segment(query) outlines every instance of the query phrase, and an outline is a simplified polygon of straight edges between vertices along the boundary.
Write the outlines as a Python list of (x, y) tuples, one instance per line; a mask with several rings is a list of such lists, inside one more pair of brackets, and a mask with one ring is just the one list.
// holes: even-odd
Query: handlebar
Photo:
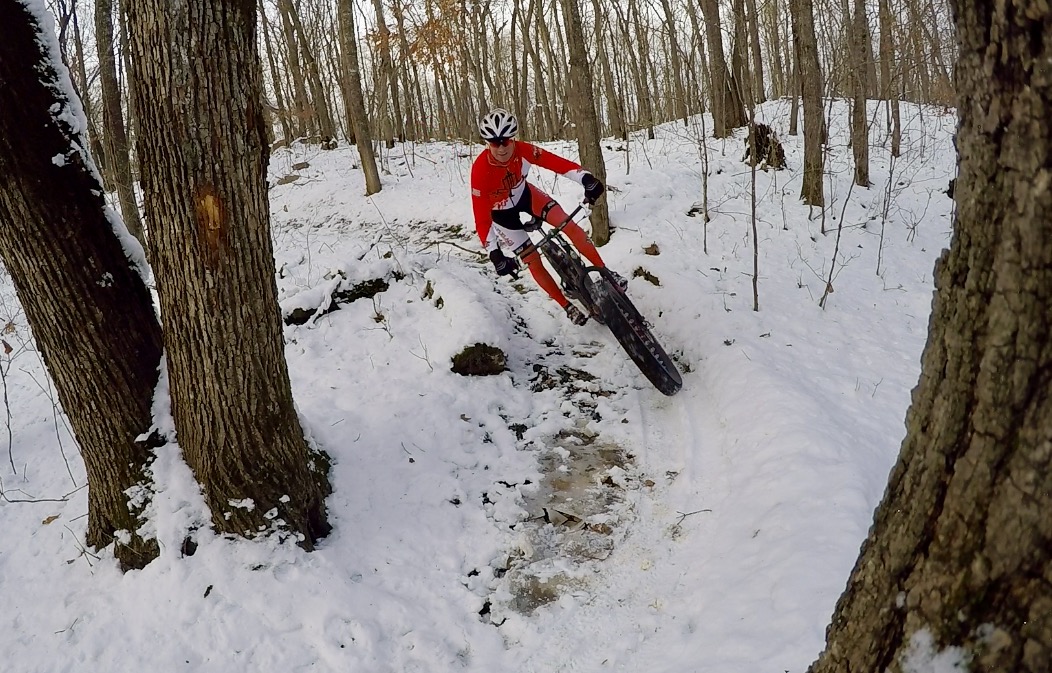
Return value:
[[(586, 205), (591, 205), (586, 202), (581, 202), (567, 217), (563, 222), (557, 225), (549, 225), (553, 228), (550, 231), (543, 235), (540, 241), (532, 244), (533, 249), (539, 248), (551, 240), (563, 230), (569, 223), (573, 222), (576, 215), (584, 209)], [(522, 252), (532, 251), (529, 247)], [(539, 221), (542, 223), (547, 223), (542, 220)]]

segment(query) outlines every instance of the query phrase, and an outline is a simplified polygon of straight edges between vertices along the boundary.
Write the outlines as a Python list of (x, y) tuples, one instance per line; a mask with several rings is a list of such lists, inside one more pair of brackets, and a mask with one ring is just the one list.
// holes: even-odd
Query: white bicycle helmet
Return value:
[(510, 112), (500, 107), (491, 111), (483, 117), (479, 124), (480, 134), (483, 140), (488, 141), (499, 140), (516, 137), (518, 130), (518, 122), (516, 117)]

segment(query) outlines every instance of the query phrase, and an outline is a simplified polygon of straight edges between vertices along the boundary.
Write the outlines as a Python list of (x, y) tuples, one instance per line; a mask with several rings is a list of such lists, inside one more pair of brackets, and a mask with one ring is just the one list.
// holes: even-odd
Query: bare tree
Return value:
[(95, 14), (96, 42), (99, 61), (103, 101), (104, 138), (108, 149), (106, 156), (111, 165), (116, 185), (121, 213), (128, 230), (141, 242), (145, 240), (134, 189), (134, 179), (131, 166), (129, 144), (122, 110), (120, 85), (117, 77), (113, 28), (113, 0), (95, 0)]
[(339, 13), (341, 48), (343, 63), (344, 88), (347, 93), (347, 115), (354, 133), (364, 175), (367, 196), (381, 191), (382, 187), (376, 165), (369, 122), (365, 110), (358, 56), (356, 32), (353, 15), (353, 0), (339, 0)]
[[(78, 20), (74, 2), (70, 12), (70, 17), (73, 28), (75, 63), (67, 64), (71, 72), (74, 88), (81, 101), (88, 126), (87, 130), (91, 154), (101, 175), (104, 188), (110, 184), (102, 164), (105, 154), (98, 132), (93, 108), (85, 63), (85, 53)], [(63, 38), (60, 32), (60, 45)]]
[(732, 77), (724, 53), (718, 0), (701, 0), (701, 6), (705, 21), (711, 84), (712, 88), (710, 92), (713, 121), (713, 136), (719, 138), (728, 137), (735, 127), (744, 125), (744, 113), (740, 97), (734, 95), (732, 87)]
[(867, 120), (868, 74), (870, 68), (871, 42), (865, 5), (865, 0), (854, 0), (854, 14), (851, 18), (850, 31), (852, 38), (852, 57), (851, 80), (853, 92), (851, 134), (851, 142), (855, 168), (854, 173), (855, 184), (864, 187), (869, 187), (869, 125)]
[(300, 60), (298, 44), (292, 20), (285, 8), (284, 2), (279, 2), (278, 6), (280, 18), (285, 40), (286, 53), (288, 65), (288, 75), (291, 79), (293, 95), (293, 117), (295, 124), (294, 130), (298, 138), (317, 135), (317, 120), (309, 98), (306, 80)]
[(901, 133), (899, 95), (899, 85), (896, 78), (892, 77), (892, 63), (896, 63), (893, 33), (893, 18), (890, 6), (890, 0), (878, 0), (878, 8), (880, 56), (880, 97), (888, 100), (888, 123), (891, 130), (891, 157), (900, 157)]
[(151, 254), (163, 320), (173, 417), (181, 449), (202, 488), (217, 531), (251, 536), (277, 529), (289, 532), (308, 550), (329, 531), (324, 501), (330, 490), (325, 459), (307, 446), (293, 402), (284, 354), (270, 231), (266, 180), (267, 150), (263, 109), (262, 73), (257, 50), (255, 1), (190, 0), (174, 5), (164, 0), (137, 0), (128, 4), (133, 70), (133, 95), (140, 116), (138, 145), (147, 218), (151, 225)]
[(670, 0), (660, 0), (661, 6), (669, 36), (669, 51), (671, 71), (670, 75), (674, 86), (674, 117), (681, 120), (685, 126), (688, 122), (687, 99), (684, 85), (685, 75), (680, 56), (681, 51), (677, 35), (677, 29)]
[(394, 64), (391, 47), (391, 33), (388, 27), (383, 8), (382, 0), (372, 0), (376, 19), (378, 62), (381, 76), (379, 89), (388, 89), (395, 132), (400, 141), (405, 141), (405, 136), (404, 120), (401, 108), (398, 77)]
[(317, 124), (318, 140), (324, 143), (328, 140), (335, 138), (335, 127), (322, 84), (318, 63), (305, 31), (299, 14), (291, 0), (279, 0), (279, 6), (287, 35), (290, 59), (298, 47), (302, 72), (295, 72), (293, 76), (299, 79), (298, 87), (302, 87), (304, 81), (310, 91), (310, 109), (312, 120)]
[(596, 58), (599, 64), (604, 86), (604, 95), (610, 132), (614, 136), (623, 138), (627, 137), (627, 130), (622, 109), (622, 103), (615, 83), (608, 49), (606, 43), (606, 36), (609, 31), (607, 27), (607, 22), (598, 0), (591, 0), (595, 22)]
[(275, 98), (276, 115), (281, 126), (285, 144), (291, 143), (294, 139), (293, 126), (288, 108), (286, 104), (274, 49), (272, 45), (271, 32), (268, 19), (264, 10), (262, 0), (258, 0), (259, 14), (261, 21), (261, 30), (264, 40), (264, 45), (271, 76), (272, 86)]
[(99, 176), (86, 153), (83, 132), (72, 122), (80, 116), (68, 74), (52, 44), (46, 19), (23, 3), (0, 3), (0, 19), (5, 35), (0, 42), (0, 160), (0, 255), (12, 278), (36, 342), (81, 449), (88, 477), (88, 545), (99, 548), (116, 541), (114, 553), (123, 566), (141, 568), (158, 554), (157, 542), (139, 536), (141, 506), (130, 503), (129, 489), (146, 481), (144, 469), (152, 454), (148, 443), (137, 439), (151, 427), (151, 406), (161, 354), (161, 332), (144, 279), (128, 255), (138, 245), (129, 236), (123, 248), (116, 231), (124, 228), (104, 204)]
[(907, 435), (871, 529), (828, 629), (826, 647), (810, 672), (918, 670), (906, 664), (907, 653), (918, 646), (939, 653), (953, 647), (964, 668), (975, 673), (1049, 671), (1052, 661), (1052, 586), (1049, 582), (1052, 492), (1052, 380), (1052, 225), (1048, 216), (1052, 205), (1052, 131), (1047, 123), (1052, 91), (1047, 75), (1032, 65), (1047, 57), (1052, 40), (1052, 13), (1010, 0), (998, 12), (983, 3), (954, 2), (960, 49), (956, 70), (959, 96), (957, 209), (953, 240), (936, 265), (934, 302), (920, 378), (906, 419)]
[[(751, 88), (753, 92), (753, 100), (749, 101), (749, 105), (756, 103), (761, 103), (766, 100), (764, 72), (762, 55), (758, 13), (756, 4), (756, 0), (745, 0), (745, 9), (747, 13), (749, 45), (752, 61), (752, 67)], [(771, 47), (776, 47), (777, 43), (773, 43)]]
[(822, 105), (822, 77), (814, 28), (814, 18), (811, 0), (789, 0), (796, 51), (797, 70), (803, 93), (804, 135), (804, 171), (801, 197), (808, 205), (823, 207), (824, 195), (822, 182), (823, 170), (823, 148), (826, 141), (826, 128)]
[[(567, 43), (570, 53), (570, 65), (569, 69), (570, 87), (568, 98), (573, 109), (573, 118), (577, 131), (577, 140), (582, 165), (605, 184), (606, 180), (605, 164), (600, 144), (599, 127), (593, 95), (593, 87), (587, 60), (586, 46), (581, 25), (581, 18), (578, 0), (562, 0)], [(604, 245), (610, 239), (609, 217), (607, 202), (604, 198), (593, 207), (591, 217), (592, 237), (596, 245)]]

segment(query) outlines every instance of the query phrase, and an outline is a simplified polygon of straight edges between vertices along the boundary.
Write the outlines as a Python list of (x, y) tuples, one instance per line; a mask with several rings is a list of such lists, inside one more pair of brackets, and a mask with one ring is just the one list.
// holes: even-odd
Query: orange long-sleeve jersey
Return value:
[(491, 249), (497, 245), (492, 236), (492, 211), (510, 209), (518, 205), (526, 188), (526, 178), (531, 166), (536, 165), (553, 171), (582, 184), (583, 176), (587, 174), (580, 165), (525, 141), (516, 141), (512, 156), (506, 163), (498, 163), (488, 148), (477, 157), (473, 164), (470, 178), (474, 219), (477, 232), (484, 247)]

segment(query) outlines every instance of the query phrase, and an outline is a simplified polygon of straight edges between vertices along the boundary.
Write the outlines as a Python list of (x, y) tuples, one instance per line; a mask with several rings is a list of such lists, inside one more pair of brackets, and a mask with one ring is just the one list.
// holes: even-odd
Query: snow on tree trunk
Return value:
[(108, 218), (98, 174), (86, 153), (86, 123), (56, 48), (47, 48), (54, 27), (44, 25), (46, 17), (17, 2), (0, 3), (0, 25), (4, 25), (4, 39), (0, 43), (0, 209), (0, 256), (13, 281), (33, 335), (78, 442), (88, 477), (88, 524), (86, 542), (97, 549), (110, 544), (119, 531), (127, 531), (113, 551), (123, 566), (141, 568), (158, 554), (157, 542), (137, 536), (139, 508), (130, 506), (127, 491), (145, 480), (144, 468), (151, 455), (146, 442), (135, 441), (151, 427), (151, 407), (161, 354), (161, 333), (148, 290)]

